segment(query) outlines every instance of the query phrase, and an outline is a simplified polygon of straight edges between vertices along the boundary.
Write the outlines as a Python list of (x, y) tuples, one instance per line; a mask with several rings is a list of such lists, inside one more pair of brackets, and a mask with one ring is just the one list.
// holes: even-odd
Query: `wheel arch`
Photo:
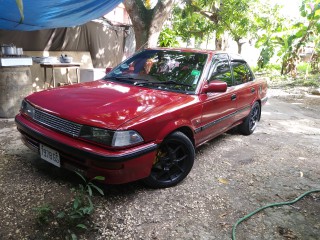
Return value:
[[(256, 101), (258, 103), (260, 108), (259, 119), (258, 121), (260, 121), (261, 117), (262, 107), (262, 103), (260, 98), (255, 98), (254, 101), (251, 102), (251, 106), (250, 107), (252, 108)], [(250, 112), (249, 113), (250, 115)]]
[(188, 127), (187, 126), (183, 126), (183, 127), (178, 128), (172, 132), (178, 131), (182, 132), (184, 134), (189, 138), (195, 148), (195, 141), (193, 131)]
[[(255, 101), (259, 103), (260, 109), (258, 121), (260, 121), (261, 117), (262, 107), (261, 99), (258, 99)], [(254, 102), (252, 105), (253, 107)]]
[(177, 122), (172, 122), (169, 124), (164, 128), (162, 130), (158, 137), (159, 137), (158, 142), (162, 142), (166, 137), (173, 133), (178, 131), (181, 132), (189, 138), (194, 147), (195, 147), (194, 131), (193, 132), (192, 127), (188, 126), (186, 121), (179, 121)]

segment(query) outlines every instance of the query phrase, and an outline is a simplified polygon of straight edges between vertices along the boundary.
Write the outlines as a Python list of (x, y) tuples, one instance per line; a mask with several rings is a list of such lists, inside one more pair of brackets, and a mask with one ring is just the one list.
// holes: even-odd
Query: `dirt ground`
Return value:
[[(185, 181), (173, 188), (156, 190), (146, 188), (139, 182), (118, 186), (105, 186), (105, 197), (94, 196), (94, 201), (97, 208), (92, 218), (98, 230), (83, 235), (80, 239), (210, 239), (220, 240), (231, 239), (232, 225), (240, 218), (260, 207), (275, 202), (291, 201), (303, 193), (312, 189), (320, 189), (320, 97), (308, 94), (308, 89), (290, 88), (286, 90), (272, 89), (269, 93), (270, 99), (263, 109), (261, 122), (255, 132), (249, 136), (243, 136), (236, 133), (224, 134), (197, 149), (194, 167)], [(70, 200), (70, 188), (78, 184), (76, 177), (68, 171), (58, 169), (42, 161), (37, 155), (22, 144), (12, 119), (0, 119), (0, 239), (53, 239), (48, 230), (47, 237), (37, 227), (33, 208), (48, 203), (55, 206), (62, 206)], [(303, 240), (320, 239), (320, 193), (315, 193), (304, 198), (292, 206), (270, 208), (254, 215), (237, 227), (237, 239), (249, 240), (254, 239), (299, 239)]]

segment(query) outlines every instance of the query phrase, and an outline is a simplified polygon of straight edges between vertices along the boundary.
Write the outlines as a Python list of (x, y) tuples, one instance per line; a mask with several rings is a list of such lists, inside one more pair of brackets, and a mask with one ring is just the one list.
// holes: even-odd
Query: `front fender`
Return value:
[[(193, 135), (187, 137), (192, 137), (191, 141), (194, 142), (194, 133), (195, 127), (190, 120), (184, 119), (177, 119), (179, 120), (169, 122), (163, 127), (159, 133), (155, 142), (156, 144), (160, 144), (163, 140), (165, 138), (172, 133), (177, 130), (183, 128), (185, 132), (186, 131), (190, 132)], [(190, 135), (189, 133), (188, 135)]]

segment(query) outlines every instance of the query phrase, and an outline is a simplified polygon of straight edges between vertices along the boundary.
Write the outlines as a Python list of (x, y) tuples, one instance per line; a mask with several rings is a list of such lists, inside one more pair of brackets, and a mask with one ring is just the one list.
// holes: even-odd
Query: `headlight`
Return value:
[(121, 147), (135, 144), (139, 143), (143, 141), (143, 139), (137, 132), (130, 130), (128, 131), (116, 131), (113, 137), (112, 146)]
[(136, 132), (131, 130), (125, 131), (114, 131), (98, 128), (87, 126), (83, 126), (81, 129), (80, 136), (81, 138), (94, 142), (114, 147), (122, 147), (132, 145), (139, 143), (143, 141), (142, 137)]
[(21, 104), (21, 108), (20, 110), (22, 114), (25, 114), (32, 118), (34, 117), (34, 107), (25, 100), (23, 100)]

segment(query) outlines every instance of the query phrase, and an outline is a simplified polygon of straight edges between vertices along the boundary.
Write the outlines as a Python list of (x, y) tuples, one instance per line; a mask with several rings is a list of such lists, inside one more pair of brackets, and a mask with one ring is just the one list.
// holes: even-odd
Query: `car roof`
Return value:
[(190, 52), (201, 53), (210, 54), (214, 54), (219, 52), (220, 51), (212, 50), (203, 49), (189, 48), (169, 48), (158, 47), (154, 48), (148, 48), (144, 50), (156, 50), (173, 51)]
[(200, 49), (192, 48), (168, 48), (160, 47), (157, 47), (153, 48), (148, 48), (144, 50), (152, 50), (175, 51), (190, 52), (199, 53), (210, 54), (212, 55), (222, 53), (228, 54), (230, 56), (230, 60), (233, 61), (241, 61), (245, 62), (244, 58), (241, 55), (220, 50)]
[(232, 61), (238, 61), (243, 62), (241, 61), (245, 62), (244, 58), (240, 55), (239, 54), (229, 53), (230, 59)]

